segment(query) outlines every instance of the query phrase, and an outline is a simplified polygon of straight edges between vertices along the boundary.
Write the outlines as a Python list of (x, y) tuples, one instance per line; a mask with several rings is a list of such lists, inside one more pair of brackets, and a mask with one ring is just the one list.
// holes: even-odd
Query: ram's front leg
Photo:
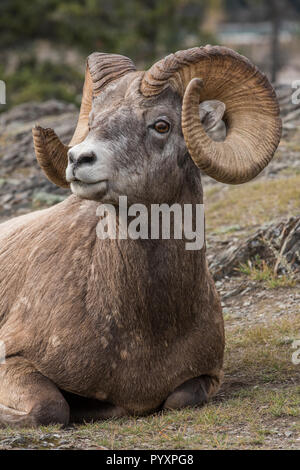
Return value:
[(41, 425), (58, 424), (66, 425), (69, 421), (69, 406), (55, 384), (35, 369), (28, 361), (21, 357), (16, 357), (12, 358), (8, 358), (5, 363), (0, 365), (0, 426), (19, 427), (33, 427)]
[(191, 407), (200, 406), (207, 402), (211, 397), (215, 395), (218, 390), (220, 386), (220, 379), (215, 376), (203, 375), (189, 380), (177, 387), (169, 396), (163, 405), (163, 409), (178, 409), (186, 407)]

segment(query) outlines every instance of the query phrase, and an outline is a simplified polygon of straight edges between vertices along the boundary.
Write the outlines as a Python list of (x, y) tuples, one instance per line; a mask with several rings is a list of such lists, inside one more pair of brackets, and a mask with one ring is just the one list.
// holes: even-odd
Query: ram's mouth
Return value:
[(91, 187), (96, 186), (100, 184), (108, 182), (107, 181), (107, 179), (100, 180), (96, 182), (90, 183), (84, 182), (80, 180), (76, 179), (75, 179), (70, 183), (75, 184), (84, 187)]
[(108, 188), (108, 180), (101, 180), (97, 182), (93, 183), (89, 183), (83, 182), (79, 180), (73, 180), (71, 183), (71, 189), (74, 194), (82, 198), (87, 199), (98, 200), (102, 198), (107, 192)]

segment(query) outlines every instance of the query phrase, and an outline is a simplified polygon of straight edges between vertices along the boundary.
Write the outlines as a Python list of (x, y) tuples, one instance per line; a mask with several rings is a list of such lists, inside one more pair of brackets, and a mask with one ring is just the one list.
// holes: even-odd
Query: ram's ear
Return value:
[(222, 120), (226, 107), (224, 103), (220, 101), (216, 100), (211, 100), (207, 101), (200, 102), (199, 109), (200, 119), (205, 130), (208, 131), (212, 129), (216, 124)]

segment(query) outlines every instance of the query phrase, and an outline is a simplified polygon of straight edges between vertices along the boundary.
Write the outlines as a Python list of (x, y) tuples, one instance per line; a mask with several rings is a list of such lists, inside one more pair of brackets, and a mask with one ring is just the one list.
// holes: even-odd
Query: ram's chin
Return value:
[(100, 182), (92, 183), (85, 183), (78, 181), (73, 181), (70, 186), (73, 194), (83, 199), (93, 200), (97, 201), (101, 201), (107, 192), (108, 188), (108, 182), (105, 180)]

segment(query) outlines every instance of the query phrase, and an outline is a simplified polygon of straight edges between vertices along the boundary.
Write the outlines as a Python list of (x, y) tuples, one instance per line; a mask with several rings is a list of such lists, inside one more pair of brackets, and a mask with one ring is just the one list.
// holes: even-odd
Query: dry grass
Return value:
[(293, 364), (291, 359), (293, 351), (291, 347), (293, 340), (297, 338), (300, 334), (300, 321), (299, 310), (295, 309), (295, 313), (291, 316), (278, 319), (273, 323), (269, 324), (270, 318), (266, 318), (266, 323), (252, 326), (234, 326), (227, 330), (226, 367), (226, 372), (229, 377), (241, 377), (248, 383), (256, 384), (271, 383), (284, 383), (298, 379), (300, 385), (300, 367)]
[(207, 231), (219, 231), (229, 226), (233, 227), (238, 225), (242, 227), (251, 227), (268, 222), (277, 217), (286, 217), (299, 213), (300, 201), (300, 174), (288, 178), (272, 180), (259, 180), (242, 185), (224, 187), (220, 185), (215, 185), (205, 191), (205, 207)]

